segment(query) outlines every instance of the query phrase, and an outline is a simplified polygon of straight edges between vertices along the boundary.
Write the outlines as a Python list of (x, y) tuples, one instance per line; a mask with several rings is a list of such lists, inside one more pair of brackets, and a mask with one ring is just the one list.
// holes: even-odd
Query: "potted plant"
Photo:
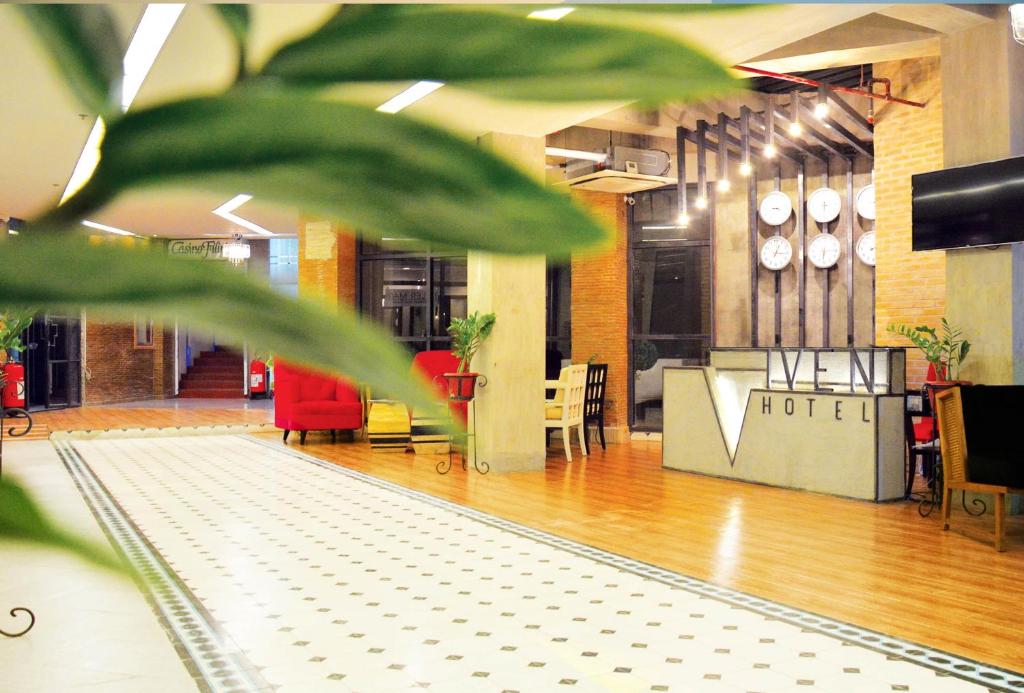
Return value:
[(448, 387), (449, 400), (466, 402), (473, 399), (476, 381), (479, 374), (468, 370), (475, 355), (484, 341), (489, 337), (496, 321), (496, 316), (492, 313), (481, 315), (476, 311), (465, 318), (453, 318), (448, 330), (452, 338), (452, 353), (461, 360), (457, 372), (444, 374)]
[(898, 334), (907, 338), (924, 353), (925, 357), (934, 367), (937, 379), (927, 381), (931, 385), (971, 384), (959, 379), (961, 365), (969, 353), (971, 346), (970, 342), (962, 338), (962, 331), (949, 323), (946, 319), (941, 319), (941, 336), (935, 328), (924, 325), (913, 327), (903, 324), (889, 324), (887, 331)]
[(17, 352), (24, 349), (21, 339), (21, 335), (31, 324), (33, 317), (33, 311), (5, 311), (0, 314), (0, 366), (6, 365), (9, 359), (9, 351)]

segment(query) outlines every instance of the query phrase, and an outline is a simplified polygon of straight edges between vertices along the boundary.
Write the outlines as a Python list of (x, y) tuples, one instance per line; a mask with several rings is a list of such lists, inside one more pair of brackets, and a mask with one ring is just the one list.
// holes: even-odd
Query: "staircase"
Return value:
[(218, 349), (212, 351), (204, 351), (194, 358), (192, 366), (188, 368), (179, 385), (179, 398), (244, 398), (243, 390), (244, 380), (242, 355), (228, 350)]

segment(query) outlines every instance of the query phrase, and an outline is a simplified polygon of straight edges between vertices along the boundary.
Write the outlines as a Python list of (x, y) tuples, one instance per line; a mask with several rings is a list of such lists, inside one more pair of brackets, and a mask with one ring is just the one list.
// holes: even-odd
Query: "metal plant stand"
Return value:
[[(460, 434), (451, 433), (449, 437), (449, 452), (447, 458), (440, 461), (436, 466), (436, 471), (440, 474), (446, 474), (451, 470), (456, 455), (460, 456), (463, 470), (468, 470), (469, 446), (471, 438), (473, 449), (473, 467), (479, 474), (487, 474), (490, 468), (488, 463), (480, 460), (477, 452), (476, 437), (475, 433), (476, 427), (475, 396), (465, 397), (449, 396), (450, 401), (467, 403), (468, 407), (471, 411), (472, 427)], [(485, 376), (481, 375), (477, 377), (476, 387), (486, 388), (487, 380)]]
[[(33, 425), (32, 417), (26, 409), (14, 407), (10, 408), (0, 408), (0, 477), (2, 477), (3, 466), (3, 442), (5, 434), (10, 437), (20, 437), (29, 433)], [(34, 627), (36, 618), (34, 614), (30, 609), (23, 607), (13, 607), (9, 612), (12, 617), (17, 618), (20, 611), (29, 616), (29, 624), (20, 631), (7, 631), (0, 628), (0, 635), (12, 638), (20, 637), (26, 634)], [(7, 430), (4, 420), (9, 418), (26, 422), (24, 430), (20, 430), (17, 423)], [(2, 387), (2, 379), (0, 379), (0, 387)]]

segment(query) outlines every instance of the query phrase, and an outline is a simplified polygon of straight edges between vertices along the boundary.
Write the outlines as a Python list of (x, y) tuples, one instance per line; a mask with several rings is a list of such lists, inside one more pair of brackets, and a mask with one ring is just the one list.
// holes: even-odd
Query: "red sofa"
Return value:
[(300, 444), (304, 444), (307, 432), (311, 430), (330, 430), (333, 442), (337, 430), (360, 430), (363, 425), (363, 406), (358, 389), (346, 380), (278, 362), (275, 366), (275, 426), (284, 429), (283, 440), (287, 440), (290, 431), (297, 430), (300, 434)]
[[(435, 385), (439, 396), (443, 399), (447, 399), (447, 384), (442, 374), (457, 371), (460, 361), (450, 350), (419, 351), (413, 358), (413, 368), (418, 370)], [(465, 423), (467, 412), (467, 402), (450, 402), (449, 407), (453, 415), (459, 418)]]

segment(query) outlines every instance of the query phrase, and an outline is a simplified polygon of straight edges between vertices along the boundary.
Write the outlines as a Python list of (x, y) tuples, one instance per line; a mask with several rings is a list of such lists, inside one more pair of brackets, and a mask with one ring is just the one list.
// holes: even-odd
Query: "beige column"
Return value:
[[(543, 256), (515, 257), (470, 251), (468, 255), (468, 311), (495, 312), (496, 324), (491, 336), (474, 358), (473, 369), (487, 378), (486, 387), (478, 388), (476, 402), (476, 441), (479, 458), (489, 464), (492, 472), (543, 470), (545, 463), (544, 429), (543, 424), (545, 328), (545, 260)], [(481, 138), (481, 145), (517, 162), (526, 170), (542, 181), (544, 169), (544, 139), (498, 133), (491, 133)]]
[[(1002, 10), (992, 22), (942, 38), (941, 50), (943, 114), (944, 166), (951, 167), (988, 161), (1024, 154), (1024, 48), (1013, 41), (1007, 14)], [(1024, 245), (1015, 244), (994, 249), (972, 249), (948, 251), (946, 269), (946, 315), (952, 322), (961, 328), (974, 346), (960, 377), (989, 384), (1024, 383)]]

